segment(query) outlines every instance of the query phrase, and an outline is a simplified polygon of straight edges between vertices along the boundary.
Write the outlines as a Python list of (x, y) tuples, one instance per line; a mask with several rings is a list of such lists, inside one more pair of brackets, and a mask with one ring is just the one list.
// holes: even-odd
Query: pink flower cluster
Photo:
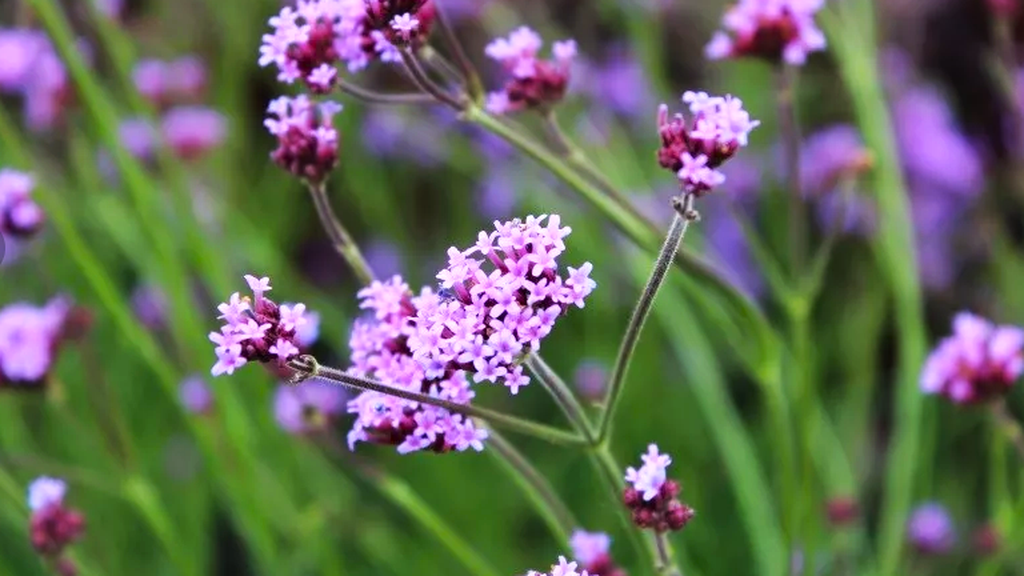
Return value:
[(60, 345), (66, 336), (72, 304), (63, 298), (55, 298), (42, 308), (26, 303), (12, 303), (0, 310), (0, 387), (31, 385), (44, 383), (58, 355)]
[(278, 80), (290, 84), (302, 80), (314, 94), (326, 94), (337, 84), (337, 63), (345, 62), (350, 72), (358, 71), (376, 59), (386, 62), (400, 61), (395, 44), (420, 44), (428, 33), (435, 14), (430, 0), (300, 0), (295, 7), (287, 6), (268, 21), (274, 32), (263, 35), (259, 61), (260, 66), (274, 64), (278, 69)]
[(263, 121), (270, 133), (277, 137), (278, 147), (270, 154), (274, 162), (294, 175), (314, 183), (322, 181), (337, 163), (339, 140), (338, 133), (332, 124), (334, 115), (342, 109), (341, 105), (330, 101), (316, 104), (302, 94), (294, 98), (283, 96), (272, 101), (268, 107), (269, 117)]
[(253, 293), (253, 298), (243, 297), (237, 292), (232, 294), (228, 300), (217, 307), (224, 322), (219, 332), (211, 332), (208, 337), (215, 345), (217, 360), (211, 371), (212, 375), (232, 374), (234, 370), (251, 361), (266, 363), (274, 361), (279, 369), (284, 368), (286, 363), (301, 354), (297, 331), (307, 323), (305, 304), (279, 305), (263, 295), (271, 289), (269, 277), (258, 278), (246, 274), (245, 279)]
[(722, 97), (709, 95), (703, 92), (686, 91), (681, 100), (688, 105), (693, 118), (689, 126), (683, 114), (677, 114), (670, 118), (667, 105), (659, 106), (658, 117), (659, 133), (662, 143), (657, 153), (660, 166), (676, 173), (684, 191), (700, 196), (705, 194), (725, 181), (725, 176), (717, 168), (734, 155), (739, 148), (747, 145), (750, 132), (760, 125), (759, 121), (751, 119), (741, 100), (730, 95)]
[(825, 0), (740, 0), (737, 4), (731, 7), (722, 18), (725, 31), (718, 31), (704, 50), (707, 58), (716, 59), (750, 56), (762, 58), (774, 62), (785, 62), (794, 65), (803, 65), (809, 53), (825, 49), (826, 38), (814, 21), (814, 16), (823, 6)]
[[(578, 570), (578, 562), (568, 562), (564, 556), (559, 556), (558, 564), (551, 566), (550, 572), (539, 572), (532, 570), (528, 571), (526, 576), (592, 576), (586, 569)], [(593, 574), (593, 576), (602, 576), (604, 575)]]
[(570, 546), (573, 551), (574, 559), (583, 567), (584, 571), (595, 576), (626, 576), (625, 570), (615, 564), (610, 554), (611, 539), (606, 533), (592, 533), (577, 529), (570, 538)]
[(629, 466), (626, 471), (625, 479), (630, 485), (625, 489), (623, 497), (625, 505), (631, 509), (634, 524), (641, 528), (650, 528), (659, 532), (682, 529), (692, 518), (695, 512), (676, 498), (681, 490), (678, 482), (667, 480), (666, 469), (671, 463), (671, 458), (666, 454), (660, 454), (657, 444), (649, 444), (647, 453), (641, 456), (643, 464), (639, 470)]
[(31, 175), (14, 170), (5, 168), (0, 170), (0, 234), (8, 235), (19, 238), (27, 238), (32, 236), (40, 230), (44, 221), (44, 214), (41, 208), (31, 197), (31, 193), (35, 185), (34, 179)]
[(545, 109), (560, 101), (565, 95), (570, 77), (570, 69), (578, 51), (574, 40), (555, 42), (552, 49), (553, 60), (547, 60), (537, 57), (544, 43), (538, 33), (527, 27), (520, 27), (509, 34), (508, 38), (498, 38), (489, 43), (485, 50), (486, 55), (501, 64), (511, 76), (503, 90), (489, 94), (486, 103), (487, 110), (495, 114), (504, 114), (529, 109)]
[[(450, 370), (429, 374), (412, 355), (409, 345), (410, 339), (418, 331), (415, 324), (418, 310), (440, 306), (441, 297), (427, 287), (416, 297), (398, 275), (386, 282), (375, 282), (359, 292), (360, 307), (373, 312), (372, 317), (355, 322), (350, 339), (352, 373), (381, 380), (389, 385), (467, 405), (475, 395), (462, 371)], [(367, 391), (349, 402), (348, 410), (357, 417), (347, 439), (350, 447), (361, 441), (397, 446), (399, 454), (428, 449), (439, 454), (451, 451), (482, 450), (488, 430), (476, 427), (471, 419), (444, 409), (375, 392)]]
[(458, 370), (472, 372), (474, 381), (504, 382), (513, 394), (530, 382), (520, 363), (524, 356), (539, 349), (541, 340), (551, 332), (557, 319), (573, 305), (581, 308), (597, 283), (589, 277), (593, 266), (588, 262), (577, 268), (569, 267), (565, 278), (560, 274), (557, 259), (565, 250), (564, 238), (571, 233), (570, 227), (561, 227), (560, 216), (543, 216), (495, 223), (495, 232), (479, 232), (476, 244), (465, 250), (450, 247), (448, 266), (436, 276), (441, 280), (444, 296), (422, 302), (418, 308), (415, 332), (408, 341), (413, 357), (420, 361), (429, 379)]
[(997, 326), (978, 316), (964, 312), (956, 316), (953, 323), (953, 334), (943, 340), (927, 359), (921, 377), (921, 389), (927, 394), (940, 394), (959, 404), (984, 402), (1004, 394), (1009, 390), (1024, 371), (1024, 330), (1011, 326)]
[(61, 575), (75, 574), (74, 566), (69, 559), (62, 556), (65, 548), (80, 538), (85, 528), (85, 518), (81, 513), (65, 505), (66, 484), (63, 480), (46, 477), (40, 477), (33, 481), (28, 488), (28, 503), (31, 513), (29, 533), (32, 545), (41, 556), (54, 563)]
[(227, 134), (227, 122), (223, 114), (215, 110), (201, 106), (178, 106), (169, 110), (161, 119), (161, 132), (166, 142), (179, 158), (186, 160), (195, 160), (204, 156), (223, 142)]
[(159, 108), (175, 102), (194, 101), (202, 97), (205, 90), (207, 80), (205, 66), (201, 60), (194, 56), (186, 56), (170, 61), (150, 59), (140, 61), (131, 73), (137, 91)]

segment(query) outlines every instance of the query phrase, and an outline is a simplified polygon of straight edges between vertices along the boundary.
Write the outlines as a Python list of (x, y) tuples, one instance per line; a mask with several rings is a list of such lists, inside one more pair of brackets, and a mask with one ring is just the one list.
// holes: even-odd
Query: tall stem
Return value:
[(443, 2), (435, 3), (435, 21), (442, 36), (452, 52), (456, 65), (459, 69), (466, 83), (467, 90), (470, 97), (475, 103), (483, 96), (483, 86), (480, 78), (476, 71), (463, 46), (455, 34), (450, 24), (443, 8)]
[(339, 79), (337, 85), (338, 89), (344, 93), (348, 94), (361, 101), (372, 104), (389, 105), (422, 104), (429, 104), (435, 102), (435, 98), (429, 94), (419, 93), (398, 94), (380, 93), (349, 82), (343, 79)]
[(324, 182), (307, 185), (321, 223), (336, 250), (347, 262), (361, 282), (368, 285), (375, 280), (375, 275), (351, 236), (339, 220), (331, 207)]
[(610, 380), (605, 408), (600, 421), (597, 438), (598, 442), (605, 442), (610, 432), (615, 410), (620, 399), (626, 375), (640, 335), (658, 291), (677, 252), (690, 222), (697, 220), (693, 207), (694, 196), (688, 193), (682, 202), (681, 208), (673, 219), (670, 229), (648, 280), (632, 314), (629, 324), (623, 336)]
[(795, 89), (796, 67), (781, 65), (777, 71), (777, 101), (780, 138), (783, 142), (786, 190), (789, 207), (789, 235), (790, 261), (793, 278), (799, 278), (802, 271), (807, 231), (805, 212), (800, 182), (800, 136), (796, 118), (794, 101)]
[(569, 387), (539, 355), (531, 354), (526, 358), (526, 365), (554, 399), (575, 429), (580, 434), (592, 444), (596, 444), (597, 440), (590, 422), (582, 406), (576, 398), (573, 392)]
[(432, 96), (438, 101), (447, 105), (458, 111), (464, 110), (467, 104), (451, 94), (439, 86), (432, 80), (429, 77), (414, 53), (406, 49), (401, 49), (400, 54), (403, 62), (413, 82), (424, 92)]
[(339, 384), (362, 391), (372, 391), (446, 409), (452, 412), (478, 418), (510, 430), (558, 444), (574, 446), (588, 446), (588, 441), (578, 435), (552, 427), (481, 407), (453, 402), (444, 399), (391, 386), (377, 380), (355, 376), (339, 369), (321, 365), (311, 355), (304, 355), (289, 362), (289, 367), (298, 372), (298, 381), (316, 378)]
[(1013, 446), (1024, 465), (1024, 431), (1019, 423), (1008, 410), (1005, 400), (1000, 399), (992, 403), (991, 408), (992, 415), (997, 425)]
[(667, 532), (656, 532), (655, 537), (655, 542), (659, 560), (661, 564), (659, 570), (662, 574), (667, 574), (671, 576), (682, 576), (682, 572), (680, 568), (672, 563), (670, 549), (670, 545), (668, 541)]

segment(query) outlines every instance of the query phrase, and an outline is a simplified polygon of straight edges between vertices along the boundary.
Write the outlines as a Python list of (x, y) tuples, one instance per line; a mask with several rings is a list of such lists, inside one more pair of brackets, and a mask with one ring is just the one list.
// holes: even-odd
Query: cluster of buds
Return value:
[(416, 320), (417, 331), (408, 341), (414, 357), (420, 361), (429, 379), (457, 371), (472, 372), (474, 381), (503, 382), (514, 394), (529, 382), (520, 361), (527, 355), (539, 349), (541, 340), (551, 332), (557, 319), (573, 305), (581, 308), (597, 283), (589, 277), (593, 266), (588, 262), (577, 268), (569, 267), (567, 276), (561, 276), (557, 260), (565, 250), (564, 238), (572, 232), (569, 227), (561, 227), (560, 216), (543, 216), (495, 223), (495, 232), (479, 232), (476, 244), (465, 250), (449, 248), (449, 265), (436, 276), (442, 281), (443, 296), (419, 305)]
[(80, 323), (70, 302), (63, 298), (55, 298), (42, 308), (26, 303), (12, 303), (0, 310), (0, 388), (29, 389), (45, 382), (57, 358), (61, 346), (66, 340), (77, 336), (76, 325)]
[(554, 42), (552, 50), (553, 60), (540, 59), (538, 54), (543, 46), (543, 41), (538, 33), (527, 27), (520, 27), (509, 34), (508, 38), (497, 38), (487, 45), (485, 52), (487, 56), (501, 64), (511, 76), (503, 90), (489, 94), (486, 103), (487, 110), (495, 114), (504, 114), (529, 109), (544, 110), (557, 103), (564, 97), (569, 83), (571, 67), (577, 53), (576, 43), (572, 40)]
[(688, 91), (682, 95), (682, 101), (688, 105), (693, 118), (689, 126), (683, 114), (677, 114), (670, 118), (667, 105), (660, 105), (658, 112), (658, 123), (661, 146), (657, 153), (659, 164), (676, 174), (684, 191), (695, 196), (700, 197), (725, 181), (725, 176), (717, 169), (733, 156), (739, 148), (747, 145), (750, 132), (760, 125), (759, 121), (751, 119), (740, 99), (727, 95), (723, 97), (710, 96), (706, 93)]
[(679, 483), (666, 479), (666, 469), (671, 463), (671, 458), (666, 454), (660, 454), (657, 444), (649, 444), (647, 453), (642, 456), (643, 465), (638, 469), (631, 467), (626, 469), (625, 481), (630, 484), (624, 491), (623, 499), (625, 504), (632, 512), (633, 523), (642, 529), (650, 529), (660, 532), (682, 529), (694, 517), (694, 510), (677, 499), (681, 489)]
[(38, 553), (54, 565), (61, 576), (74, 576), (77, 572), (73, 563), (62, 555), (66, 547), (79, 539), (85, 528), (85, 519), (81, 513), (66, 506), (64, 502), (66, 484), (62, 480), (46, 477), (40, 477), (31, 483), (28, 490), (28, 502), (31, 512), (30, 527), (29, 531), (31, 544)]
[(626, 571), (615, 563), (610, 553), (611, 538), (605, 533), (592, 533), (577, 529), (571, 536), (570, 545), (573, 551), (574, 558), (585, 571), (594, 576), (626, 576)]
[(338, 158), (339, 136), (332, 122), (335, 114), (341, 110), (341, 105), (330, 101), (316, 104), (303, 95), (292, 98), (283, 96), (272, 101), (268, 108), (269, 117), (263, 121), (269, 132), (277, 138), (278, 146), (271, 154), (272, 160), (281, 167), (294, 175), (311, 183), (321, 182), (335, 166)]
[(132, 78), (137, 91), (156, 106), (162, 108), (175, 103), (197, 101), (203, 96), (207, 82), (206, 70), (202, 61), (194, 56), (186, 56), (170, 61), (151, 59), (141, 60), (132, 71)]
[(927, 394), (940, 394), (957, 404), (983, 403), (1006, 394), (1024, 371), (1024, 330), (1011, 326), (996, 326), (983, 318), (964, 312), (955, 317), (953, 325), (954, 333), (943, 340), (927, 359), (921, 377), (921, 389)]
[[(359, 292), (360, 307), (373, 312), (372, 317), (358, 320), (353, 327), (350, 340), (352, 373), (377, 379), (395, 387), (467, 405), (474, 396), (464, 373), (455, 369), (428, 374), (412, 354), (409, 343), (416, 330), (414, 323), (419, 309), (435, 308), (441, 304), (441, 297), (426, 287), (415, 297), (409, 287), (400, 277), (396, 276), (386, 282), (375, 282)], [(351, 449), (360, 441), (396, 446), (399, 453), (427, 450), (439, 453), (472, 449), (480, 451), (488, 434), (486, 429), (476, 427), (472, 419), (445, 409), (367, 390), (348, 403), (348, 410), (357, 416), (347, 439)]]
[(723, 17), (724, 31), (717, 32), (705, 49), (705, 55), (712, 59), (747, 57), (758, 57), (775, 63), (784, 62), (798, 66), (805, 62), (808, 54), (826, 48), (826, 38), (814, 21), (814, 16), (824, 4), (824, 0), (740, 0), (737, 4), (731, 7)]
[(7, 168), (0, 170), (0, 234), (9, 235), (13, 237), (24, 239), (35, 235), (42, 227), (44, 220), (44, 214), (41, 208), (31, 197), (31, 193), (35, 185), (34, 179), (31, 175)]
[(307, 322), (305, 304), (279, 305), (263, 295), (271, 289), (269, 277), (258, 278), (246, 274), (245, 279), (253, 293), (253, 299), (233, 293), (227, 301), (219, 305), (220, 317), (225, 322), (219, 332), (211, 332), (208, 337), (216, 346), (217, 361), (211, 371), (213, 375), (232, 374), (234, 370), (251, 361), (266, 363), (273, 362), (278, 372), (286, 373), (286, 363), (301, 354), (299, 331)]

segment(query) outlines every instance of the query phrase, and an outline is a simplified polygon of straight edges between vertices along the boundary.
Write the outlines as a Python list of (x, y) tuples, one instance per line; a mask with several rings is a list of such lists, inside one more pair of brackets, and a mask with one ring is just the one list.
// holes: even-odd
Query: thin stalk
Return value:
[(783, 65), (777, 71), (777, 109), (780, 136), (783, 143), (785, 178), (789, 210), (789, 241), (791, 270), (794, 278), (799, 278), (802, 270), (807, 232), (805, 209), (801, 192), (800, 173), (800, 134), (796, 119), (794, 99), (795, 91), (796, 67)]
[(621, 342), (615, 364), (610, 378), (608, 394), (598, 428), (597, 442), (605, 442), (609, 435), (616, 407), (620, 399), (627, 371), (641, 333), (654, 301), (690, 223), (698, 219), (693, 208), (694, 195), (687, 194), (678, 209), (650, 276), (637, 303)]
[(443, 2), (435, 3), (435, 22), (444, 40), (450, 48), (456, 64), (463, 76), (470, 97), (474, 102), (479, 100), (482, 96), (484, 91), (480, 77), (468, 56), (449, 23), (443, 7)]
[(387, 105), (407, 105), (430, 104), (435, 102), (435, 98), (427, 94), (419, 93), (397, 94), (380, 93), (352, 83), (339, 79), (337, 85), (339, 90), (361, 101), (372, 104)]
[(597, 438), (583, 407), (579, 402), (570, 388), (538, 354), (530, 354), (526, 360), (526, 365), (541, 384), (554, 399), (575, 429), (592, 445), (597, 443)]
[(479, 418), (490, 423), (510, 430), (558, 444), (573, 446), (585, 446), (589, 445), (585, 438), (573, 433), (485, 408), (452, 402), (444, 399), (394, 387), (376, 380), (359, 377), (338, 369), (321, 365), (309, 354), (290, 361), (288, 366), (298, 373), (299, 378), (292, 380), (299, 382), (312, 378), (322, 379), (362, 391), (372, 391), (446, 409), (451, 412)]
[(413, 82), (424, 92), (430, 95), (438, 101), (445, 104), (458, 111), (464, 111), (467, 107), (467, 103), (454, 96), (439, 86), (432, 80), (428, 76), (415, 54), (406, 49), (401, 49), (400, 54), (403, 62)]
[(1004, 15), (997, 15), (993, 24), (993, 33), (995, 46), (1001, 66), (1001, 77), (997, 79), (1003, 87), (1013, 119), (1011, 156), (1016, 164), (1020, 163), (1024, 145), (1024, 114), (1016, 85), (1017, 61), (1013, 36), (1013, 17)]
[(368, 285), (375, 280), (375, 275), (351, 236), (337, 217), (332, 208), (327, 194), (325, 184), (323, 182), (316, 184), (308, 184), (308, 188), (322, 225), (329, 237), (336, 251), (346, 260), (362, 284)]
[(419, 55), (424, 63), (443, 77), (447, 81), (460, 86), (464, 81), (461, 71), (440, 53), (429, 46), (425, 46), (419, 50)]
[(682, 572), (680, 568), (672, 564), (669, 544), (666, 532), (657, 532), (655, 536), (655, 542), (660, 564), (659, 572), (673, 576), (682, 576)]
[(1024, 465), (1024, 431), (1019, 423), (1008, 410), (1005, 399), (999, 399), (991, 404), (991, 412), (997, 426), (1012, 445)]

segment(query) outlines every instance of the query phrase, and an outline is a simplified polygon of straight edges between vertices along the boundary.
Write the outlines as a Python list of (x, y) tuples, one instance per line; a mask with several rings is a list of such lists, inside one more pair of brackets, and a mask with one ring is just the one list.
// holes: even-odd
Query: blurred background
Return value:
[[(32, 174), (45, 221), (30, 240), (8, 235), (0, 276), (0, 304), (65, 302), (73, 311), (44, 382), (0, 385), (0, 575), (25, 576), (50, 573), (29, 543), (25, 487), (40, 474), (67, 480), (67, 501), (86, 516), (86, 533), (72, 549), (82, 575), (522, 574), (568, 552), (496, 458), (476, 452), (400, 456), (386, 446), (345, 447), (345, 391), (308, 401), (255, 366), (213, 380), (207, 331), (216, 330), (216, 305), (243, 286), (241, 274), (269, 275), (277, 302), (304, 301), (320, 318), (312, 350), (322, 362), (345, 367), (359, 282), (330, 246), (302, 184), (268, 160), (276, 141), (261, 127), (268, 101), (292, 90), (256, 64), (261, 36), (282, 4), (273, 0), (6, 0), (0, 4), (0, 165)], [(806, 365), (821, 408), (792, 407), (793, 425), (818, 424), (795, 492), (814, 529), (813, 557), (793, 554), (793, 573), (882, 574), (874, 558), (907, 536), (903, 522), (918, 504), (937, 501), (949, 515), (955, 542), (934, 555), (903, 547), (892, 564), (903, 574), (1018, 574), (1024, 572), (1024, 477), (984, 412), (914, 398), (918, 367), (906, 367), (905, 301), (891, 280), (894, 269), (914, 272), (905, 285), (920, 297), (927, 345), (948, 332), (953, 313), (968, 309), (1005, 323), (1024, 322), (1024, 200), (1013, 112), (1021, 107), (1004, 78), (992, 7), (981, 0), (877, 0), (873, 19), (832, 19), (829, 50), (813, 54), (799, 77), (796, 103), (803, 140), (801, 180), (814, 247), (834, 241), (810, 315)], [(666, 229), (677, 181), (657, 166), (656, 106), (692, 89), (735, 94), (763, 125), (726, 169), (727, 185), (697, 204), (703, 218), (686, 237), (685, 248), (705, 255), (785, 334), (786, 312), (773, 290), (772, 267), (785, 258), (787, 232), (773, 69), (762, 62), (709, 62), (702, 53), (726, 6), (716, 0), (438, 0), (491, 88), (502, 76), (482, 55), (487, 41), (525, 23), (552, 41), (574, 37), (581, 52), (559, 117), (566, 131), (636, 206)], [(468, 246), (494, 219), (557, 212), (571, 228), (566, 263), (593, 262), (598, 288), (584, 309), (571, 312), (543, 344), (545, 359), (590, 402), (599, 399), (628, 317), (653, 260), (590, 205), (528, 158), (440, 106), (375, 107), (342, 97), (340, 162), (327, 184), (335, 209), (381, 277), (400, 272), (411, 286), (434, 285), (448, 246)], [(745, 355), (744, 332), (729, 327), (721, 300), (672, 271), (632, 366), (611, 447), (621, 463), (631, 465), (652, 440), (674, 457), (671, 470), (698, 517), (672, 539), (686, 574), (763, 574), (760, 559), (791, 554), (768, 543), (788, 503), (779, 499), (779, 467), (765, 395)], [(585, 454), (508, 434), (564, 497), (585, 529), (611, 533), (614, 553), (631, 574), (645, 574)], [(561, 426), (563, 417), (538, 386), (513, 397), (500, 387), (481, 386), (476, 403)], [(901, 221), (879, 218), (878, 195), (896, 192), (910, 203)], [(382, 65), (354, 77), (362, 85), (402, 87), (402, 78)], [(838, 527), (829, 521), (830, 504), (856, 501), (855, 519)], [(886, 227), (912, 231), (913, 246), (888, 243)], [(885, 97), (880, 117), (864, 104), (868, 84)], [(834, 0), (825, 11), (857, 10), (862, 0)], [(878, 169), (900, 177), (879, 185)], [(912, 417), (913, 437), (899, 428)], [(838, 34), (850, 42), (834, 51)]]

